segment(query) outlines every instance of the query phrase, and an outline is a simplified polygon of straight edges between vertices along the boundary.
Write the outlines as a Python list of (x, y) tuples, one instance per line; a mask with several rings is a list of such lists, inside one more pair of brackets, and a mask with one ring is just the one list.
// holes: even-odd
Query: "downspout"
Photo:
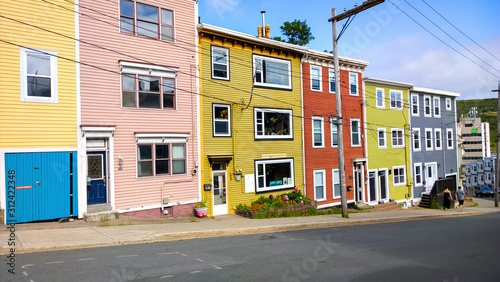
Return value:
[[(304, 118), (301, 119), (302, 129), (302, 156), (303, 178), (303, 194), (307, 196), (306, 189), (306, 170), (305, 149), (305, 143), (304, 138), (305, 140), (304, 122)], [(302, 64), (308, 59), (309, 55), (309, 53), (305, 53), (305, 57), (303, 56), (300, 61), (300, 69), (301, 101), (301, 106), (302, 104), (301, 113), (302, 117), (304, 117), (304, 101), (303, 94), (304, 96), (303, 85), (303, 69)]]

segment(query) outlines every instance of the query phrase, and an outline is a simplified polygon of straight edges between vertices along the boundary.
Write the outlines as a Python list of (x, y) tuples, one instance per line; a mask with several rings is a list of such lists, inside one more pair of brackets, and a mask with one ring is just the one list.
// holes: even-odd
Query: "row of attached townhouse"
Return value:
[[(194, 203), (204, 201), (209, 205), (209, 216), (233, 213), (237, 204), (250, 202), (261, 196), (293, 191), (296, 187), (323, 208), (340, 204), (340, 182), (338, 159), (338, 126), (344, 126), (345, 177), (348, 203), (375, 203), (416, 199), (429, 190), (437, 178), (457, 176), (456, 149), (455, 99), (459, 93), (417, 87), (411, 84), (374, 78), (362, 78), (368, 62), (340, 56), (340, 82), (335, 81), (332, 54), (273, 40), (267, 26), (265, 34), (255, 36), (198, 22), (197, 1), (150, 0), (146, 3), (130, 0), (101, 2), (97, 13), (95, 1), (79, 0), (73, 4), (60, 0), (35, 4), (26, 0), (2, 2), (0, 8), (5, 17), (0, 18), (0, 78), (7, 83), (0, 84), (0, 130), (1, 201), (5, 223), (27, 222), (65, 217), (83, 217), (94, 212), (111, 211), (145, 217), (192, 215)], [(336, 118), (336, 94), (342, 95), (342, 121)], [(335, 83), (340, 83), (340, 93), (335, 93)]]

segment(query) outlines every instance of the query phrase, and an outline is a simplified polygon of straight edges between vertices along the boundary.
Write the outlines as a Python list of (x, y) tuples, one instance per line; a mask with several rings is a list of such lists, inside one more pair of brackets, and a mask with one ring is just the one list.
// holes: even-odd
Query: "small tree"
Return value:
[(307, 26), (306, 21), (295, 20), (291, 23), (287, 21), (280, 27), (282, 34), (288, 38), (288, 40), (284, 40), (279, 36), (272, 38), (278, 41), (285, 42), (302, 46), (307, 44), (311, 41), (315, 39), (311, 32), (311, 28)]

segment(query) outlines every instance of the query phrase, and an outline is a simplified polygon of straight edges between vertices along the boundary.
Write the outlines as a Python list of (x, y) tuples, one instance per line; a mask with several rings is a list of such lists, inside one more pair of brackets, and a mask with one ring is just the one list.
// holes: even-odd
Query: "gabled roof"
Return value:
[(430, 88), (417, 86), (414, 86), (412, 90), (414, 92), (425, 93), (437, 95), (442, 95), (446, 96), (459, 97), (461, 93), (444, 90)]

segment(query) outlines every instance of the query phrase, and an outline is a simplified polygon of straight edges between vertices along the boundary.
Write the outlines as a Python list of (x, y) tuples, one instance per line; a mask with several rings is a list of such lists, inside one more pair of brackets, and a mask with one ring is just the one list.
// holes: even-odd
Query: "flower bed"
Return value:
[(284, 212), (289, 212), (293, 211), (300, 212), (306, 212), (311, 208), (316, 208), (316, 201), (311, 201), (308, 203), (300, 204), (302, 203), (287, 206), (279, 208), (265, 209), (261, 209), (257, 211), (241, 209), (236, 209), (236, 214), (246, 217), (250, 218), (254, 218), (256, 213), (265, 213), (276, 212), (280, 214)]

